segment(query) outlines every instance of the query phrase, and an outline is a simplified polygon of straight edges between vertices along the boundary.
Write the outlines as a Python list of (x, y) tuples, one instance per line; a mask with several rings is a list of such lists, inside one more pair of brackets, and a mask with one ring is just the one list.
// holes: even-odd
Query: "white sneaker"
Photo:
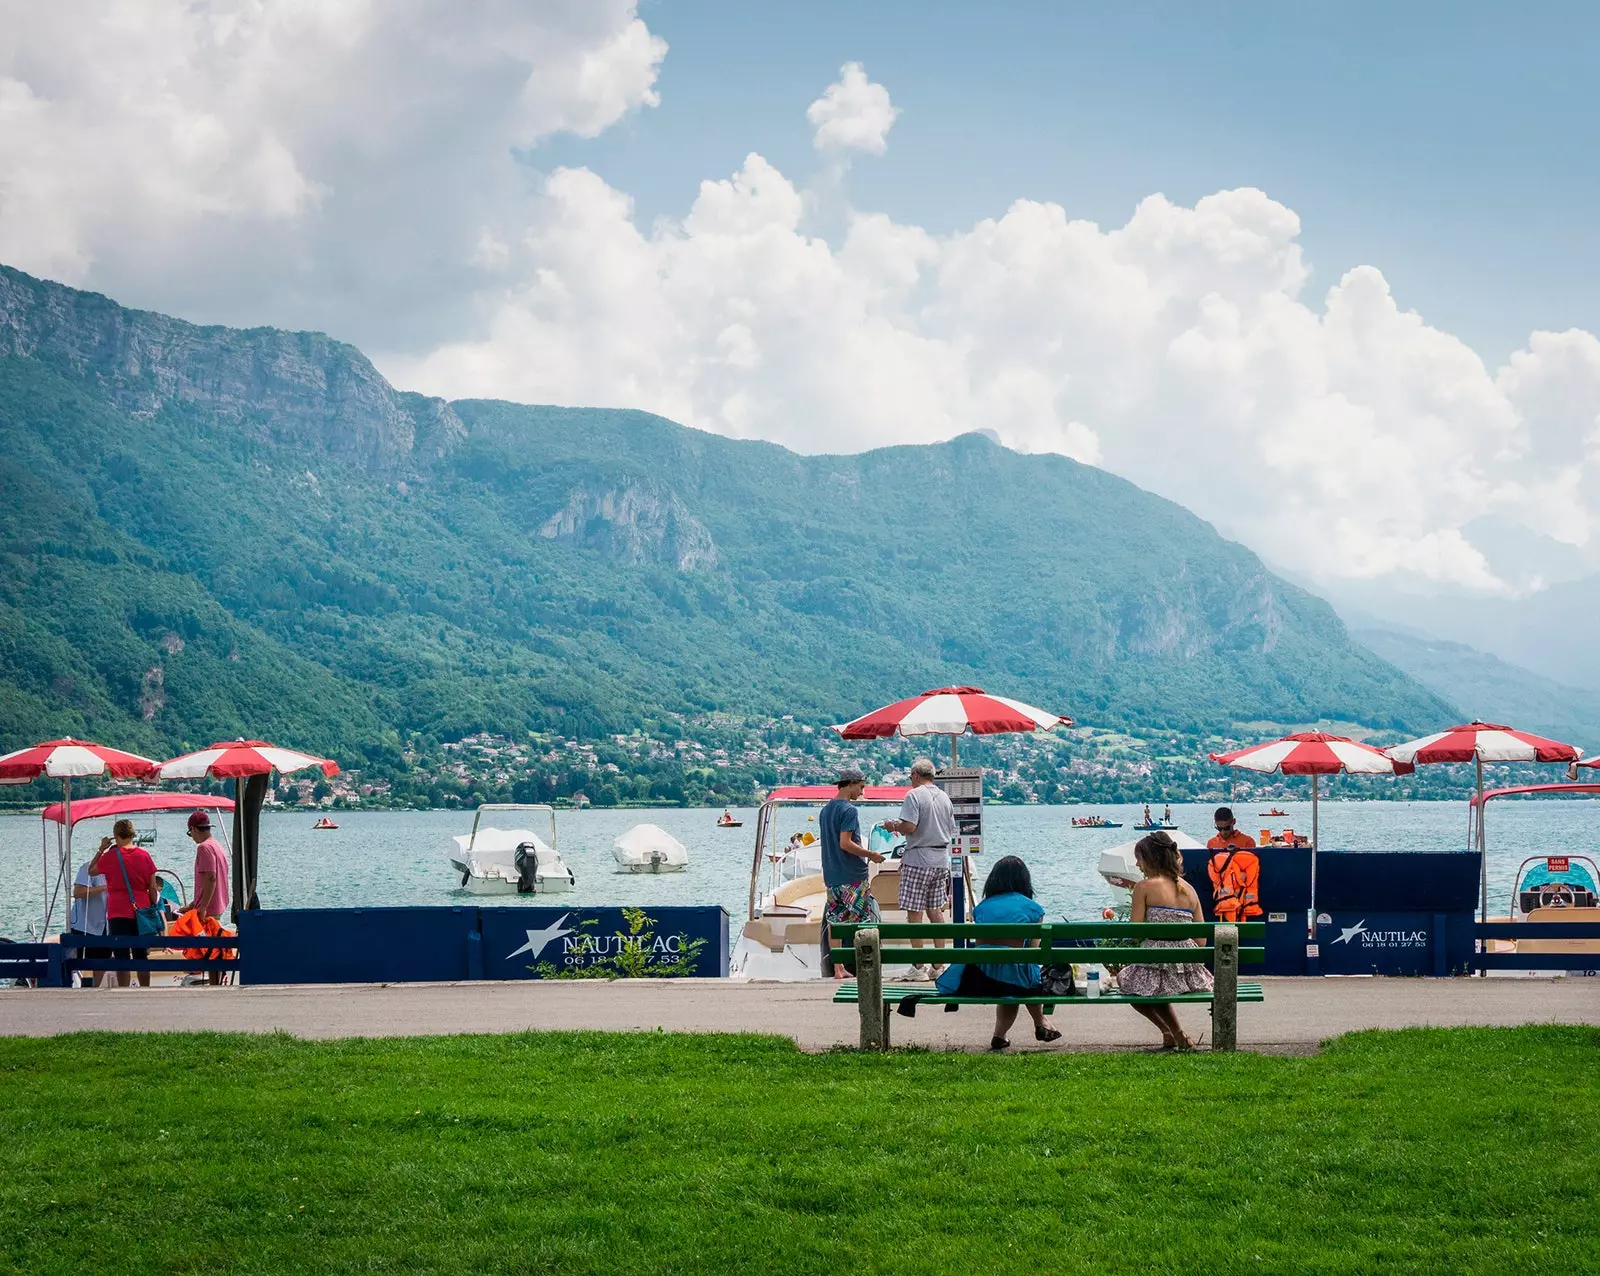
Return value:
[(913, 965), (907, 969), (897, 982), (915, 983), (928, 981), (931, 977), (928, 967), (923, 965)]

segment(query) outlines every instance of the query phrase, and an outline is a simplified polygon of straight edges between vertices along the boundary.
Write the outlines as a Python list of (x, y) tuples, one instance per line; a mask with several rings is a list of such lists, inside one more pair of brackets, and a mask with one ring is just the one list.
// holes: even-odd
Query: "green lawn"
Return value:
[(747, 1272), (989, 1271), (1559, 1271), (1600, 1264), (1600, 1030), (1553, 1028), (1365, 1033), (1334, 1042), (1320, 1057), (1091, 1055), (805, 1054), (769, 1037), (556, 1034), (307, 1043), (283, 1037), (78, 1035), (43, 1041), (0, 1039), (0, 1270), (28, 1272), (401, 1271)]

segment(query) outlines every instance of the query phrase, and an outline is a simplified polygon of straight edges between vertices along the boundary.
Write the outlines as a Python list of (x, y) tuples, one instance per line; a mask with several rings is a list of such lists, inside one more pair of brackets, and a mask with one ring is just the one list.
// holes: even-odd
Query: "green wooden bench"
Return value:
[[(1260, 964), (1266, 959), (1263, 946), (1240, 947), (1241, 938), (1259, 942), (1265, 938), (1265, 924), (1090, 922), (1086, 923), (1002, 924), (829, 924), (833, 944), (849, 944), (829, 951), (834, 964), (854, 964), (858, 979), (838, 984), (834, 1003), (859, 1005), (862, 1049), (888, 1049), (892, 1007), (911, 996), (929, 1006), (1017, 1004), (1107, 1006), (1150, 1004), (1210, 1004), (1213, 1018), (1212, 1050), (1236, 1049), (1237, 1003), (1264, 1000), (1261, 983), (1238, 981), (1240, 963)], [(1105, 965), (1211, 963), (1215, 975), (1213, 992), (1147, 998), (1109, 992), (1098, 997), (1023, 996), (1006, 998), (947, 995), (915, 985), (884, 985), (885, 966), (922, 964), (932, 958), (941, 964), (1096, 964)], [(1145, 939), (1202, 940), (1205, 945), (1176, 948), (1141, 948)], [(911, 939), (965, 941), (967, 947), (912, 947)], [(996, 945), (995, 940), (1022, 940), (1033, 946), (1019, 947)]]

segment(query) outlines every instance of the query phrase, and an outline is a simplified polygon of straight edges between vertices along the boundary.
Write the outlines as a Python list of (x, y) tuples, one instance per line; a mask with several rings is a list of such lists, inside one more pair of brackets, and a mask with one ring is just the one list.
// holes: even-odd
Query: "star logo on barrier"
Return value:
[(533, 960), (537, 960), (546, 946), (557, 939), (574, 932), (564, 926), (571, 914), (567, 913), (550, 926), (539, 930), (531, 929), (526, 930), (527, 941), (523, 946), (508, 955), (507, 960), (523, 954), (529, 954)]
[(1350, 943), (1355, 936), (1367, 933), (1364, 918), (1354, 926), (1342, 929), (1339, 937), (1332, 943)]

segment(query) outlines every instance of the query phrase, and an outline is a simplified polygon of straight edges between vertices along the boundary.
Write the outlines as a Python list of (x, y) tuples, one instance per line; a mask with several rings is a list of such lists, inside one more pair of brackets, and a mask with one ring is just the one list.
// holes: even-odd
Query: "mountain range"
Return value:
[(717, 710), (833, 722), (934, 685), (973, 683), (1099, 724), (1205, 731), (1246, 724), (1351, 723), (1386, 732), (1423, 731), (1458, 715), (1445, 696), (1353, 640), (1328, 604), (1280, 578), (1186, 510), (1108, 473), (1056, 455), (1018, 455), (981, 435), (847, 456), (810, 456), (696, 431), (644, 412), (434, 399), (394, 389), (358, 350), (321, 334), (199, 327), (0, 267), (0, 745), (66, 732), (157, 752), (247, 732), (347, 758), (397, 757), (411, 732), (448, 740), (481, 730), (605, 734), (663, 714)]

